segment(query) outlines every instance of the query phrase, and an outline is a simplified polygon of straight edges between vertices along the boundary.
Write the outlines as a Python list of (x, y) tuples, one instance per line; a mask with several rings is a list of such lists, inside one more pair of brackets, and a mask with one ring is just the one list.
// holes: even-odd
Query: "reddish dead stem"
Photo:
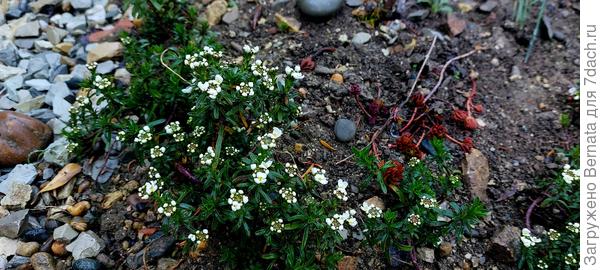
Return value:
[(425, 101), (425, 97), (422, 94), (418, 93), (411, 96), (411, 99), (415, 107), (421, 108), (425, 106), (426, 105)]
[(409, 157), (416, 157), (420, 159), (424, 158), (424, 153), (419, 149), (418, 145), (414, 143), (413, 136), (409, 133), (405, 133), (400, 136), (400, 137), (396, 142), (395, 146), (398, 150), (404, 154)]
[(367, 110), (370, 116), (368, 120), (369, 125), (374, 125), (379, 117), (383, 116), (385, 113), (385, 108), (383, 100), (379, 99), (375, 99), (370, 103), (369, 104)]
[(447, 130), (443, 125), (439, 124), (434, 124), (431, 128), (429, 132), (429, 135), (430, 137), (445, 138), (448, 131)]

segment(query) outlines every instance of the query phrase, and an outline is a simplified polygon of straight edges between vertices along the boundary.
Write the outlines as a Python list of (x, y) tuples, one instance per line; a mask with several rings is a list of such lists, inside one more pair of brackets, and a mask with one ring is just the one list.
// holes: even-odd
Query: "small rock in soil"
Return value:
[(375, 206), (383, 210), (385, 210), (385, 205), (382, 199), (377, 196), (374, 196), (365, 201), (367, 202), (367, 203)]
[(31, 264), (34, 270), (55, 270), (56, 268), (55, 262), (53, 256), (45, 252), (39, 252), (34, 254), (33, 254), (30, 259), (31, 260)]
[(52, 130), (44, 123), (36, 119), (20, 113), (9, 111), (2, 111), (0, 114), (0, 158), (0, 166), (13, 166), (25, 162), (32, 151), (45, 147), (52, 137)]
[(231, 9), (231, 10), (224, 14), (222, 21), (226, 23), (226, 24), (230, 24), (237, 20), (239, 18), (240, 14), (238, 6)]
[(281, 24), (286, 25), (291, 32), (299, 32), (302, 25), (301, 22), (294, 18), (281, 15), (282, 14), (277, 13), (276, 15), (275, 13), (275, 21), (279, 24)]
[(21, 243), (17, 249), (16, 252), (16, 254), (21, 256), (30, 257), (35, 253), (39, 251), (40, 247), (40, 244), (36, 242), (29, 242), (25, 243)]
[(44, 152), (43, 158), (46, 162), (63, 166), (67, 164), (69, 160), (70, 155), (67, 149), (68, 141), (64, 137), (57, 140), (48, 146)]
[(0, 219), (0, 236), (4, 236), (10, 238), (17, 238), (20, 234), (25, 220), (30, 210), (25, 210), (21, 210), (13, 212), (6, 216)]
[(341, 8), (343, 4), (343, 0), (298, 0), (297, 5), (301, 12), (308, 16), (317, 17), (328, 17), (333, 15)]
[(364, 1), (365, 0), (346, 0), (346, 5), (350, 6), (351, 7), (357, 7), (363, 5)]
[(429, 248), (421, 247), (422, 248), (417, 248), (417, 254), (419, 258), (420, 259), (424, 261), (429, 263), (433, 263), (435, 260), (435, 253), (433, 249)]
[(68, 243), (77, 237), (79, 233), (72, 228), (69, 224), (63, 224), (63, 225), (55, 229), (53, 233), (53, 239), (57, 240), (60, 239), (66, 240)]
[(29, 22), (18, 27), (15, 31), (15, 37), (36, 37), (39, 35), (39, 31), (40, 27), (38, 22), (36, 21), (32, 21), (34, 22)]
[(4, 196), (0, 202), (0, 205), (4, 206), (8, 209), (23, 209), (29, 201), (31, 197), (32, 190), (31, 186), (27, 184), (23, 184), (16, 182), (12, 182), (12, 184), (9, 188), (8, 193)]
[(104, 60), (108, 60), (115, 57), (121, 56), (123, 51), (123, 45), (119, 42), (106, 42), (102, 43), (99, 43), (88, 51), (87, 58), (87, 64), (97, 62)]
[(105, 61), (98, 64), (96, 68), (96, 72), (100, 74), (106, 74), (110, 73), (114, 70), (116, 66), (114, 62), (110, 60), (106, 61)]
[(162, 258), (158, 260), (157, 270), (170, 270), (175, 268), (175, 266), (179, 264), (177, 260), (170, 258)]
[(426, 9), (421, 9), (423, 10), (417, 10), (412, 12), (408, 14), (408, 19), (415, 21), (424, 20), (428, 16), (430, 12)]
[(442, 242), (439, 247), (440, 253), (441, 256), (444, 257), (450, 256), (452, 252), (453, 248), (451, 243), (447, 242)]
[(488, 160), (486, 156), (480, 151), (476, 149), (472, 149), (470, 153), (466, 154), (461, 164), (464, 179), (468, 184), (472, 197), (477, 197), (486, 203), (488, 201), (487, 190), (490, 173)]
[(509, 81), (514, 81), (522, 79), (521, 71), (520, 71), (519, 67), (515, 65), (516, 66), (513, 66), (511, 70), (511, 74), (509, 78), (511, 80)]
[(93, 1), (91, 0), (70, 0), (71, 6), (76, 9), (87, 9), (91, 7)]
[(98, 261), (93, 259), (87, 258), (83, 258), (74, 261), (72, 267), (73, 270), (97, 270), (102, 269), (102, 264)]
[(520, 237), (521, 231), (518, 227), (507, 225), (505, 225), (497, 234), (493, 236), (492, 240), (492, 244), (488, 250), (488, 255), (501, 262), (515, 262), (520, 255)]
[(479, 6), (479, 9), (480, 11), (488, 13), (491, 12), (497, 7), (498, 3), (497, 1), (493, 0), (489, 0)]
[(10, 239), (5, 237), (0, 237), (0, 256), (11, 256), (16, 254), (16, 250), (17, 250), (20, 244), (21, 243), (17, 240)]
[(337, 140), (338, 140), (342, 142), (347, 142), (351, 141), (354, 137), (356, 132), (356, 126), (354, 122), (348, 119), (347, 119), (342, 118), (337, 120), (335, 124), (334, 131)]
[(358, 261), (356, 257), (352, 256), (345, 256), (338, 262), (337, 267), (337, 269), (340, 270), (354, 270), (358, 269)]
[(217, 0), (215, 1), (214, 1), (206, 7), (205, 13), (208, 24), (212, 26), (218, 24), (223, 16), (227, 11), (227, 5), (228, 7), (227, 1), (223, 0)]
[(541, 29), (541, 33), (542, 37), (548, 40), (551, 40), (554, 36), (554, 30), (553, 30), (551, 18), (547, 16), (544, 16), (542, 20)]
[(120, 81), (121, 83), (125, 85), (129, 85), (131, 78), (131, 74), (124, 68), (120, 68), (118, 69), (117, 69), (114, 75), (116, 80)]
[(76, 259), (92, 257), (96, 257), (105, 246), (104, 241), (97, 235), (92, 231), (87, 231), (80, 234), (75, 241), (68, 245), (66, 248), (69, 252), (72, 252), (74, 258)]
[(146, 256), (146, 261), (152, 261), (164, 256), (171, 248), (175, 243), (175, 239), (171, 236), (163, 236), (153, 241), (145, 248), (134, 255), (130, 255), (127, 259), (127, 265), (131, 268), (136, 268), (142, 265), (144, 256)]
[(466, 21), (453, 13), (447, 15), (447, 24), (449, 29), (453, 36), (456, 36), (463, 32), (466, 27)]
[(353, 38), (352, 39), (352, 43), (356, 45), (361, 45), (365, 44), (370, 41), (371, 37), (371, 35), (365, 32), (360, 32), (356, 34), (355, 34)]
[(45, 228), (33, 228), (23, 232), (22, 238), (28, 241), (34, 241), (39, 243), (43, 243), (51, 236)]

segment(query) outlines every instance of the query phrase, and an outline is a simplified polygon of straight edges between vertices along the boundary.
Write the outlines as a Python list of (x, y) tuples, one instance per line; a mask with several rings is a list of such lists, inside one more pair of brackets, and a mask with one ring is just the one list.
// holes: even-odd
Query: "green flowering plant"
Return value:
[[(416, 246), (438, 246), (444, 237), (454, 237), (460, 240), (465, 233), (473, 229), (480, 219), (486, 216), (487, 212), (482, 202), (477, 199), (465, 204), (452, 200), (450, 196), (453, 190), (461, 186), (460, 179), (455, 170), (452, 170), (451, 157), (445, 148), (441, 139), (433, 138), (431, 142), (436, 154), (428, 156), (424, 161), (414, 157), (409, 160), (406, 167), (397, 161), (387, 162), (380, 161), (369, 153), (369, 148), (354, 151), (358, 164), (371, 172), (374, 179), (378, 179), (380, 189), (385, 194), (389, 187), (397, 199), (385, 210), (369, 201), (365, 201), (361, 207), (368, 217), (365, 223), (367, 240), (373, 245), (378, 245), (387, 250), (392, 247), (413, 253)], [(413, 263), (417, 263), (415, 258)]]
[[(565, 154), (570, 159), (570, 163), (565, 164), (560, 172), (553, 177), (539, 182), (538, 187), (542, 196), (534, 200), (528, 209), (525, 217), (527, 228), (522, 229), (521, 243), (522, 251), (518, 266), (522, 269), (579, 269), (580, 241), (579, 235), (580, 193), (580, 172), (578, 168), (579, 160), (579, 146), (576, 146)], [(530, 217), (538, 204), (541, 209), (556, 208), (564, 218), (560, 218), (562, 222), (553, 223), (551, 228), (546, 231), (536, 234), (531, 231)]]

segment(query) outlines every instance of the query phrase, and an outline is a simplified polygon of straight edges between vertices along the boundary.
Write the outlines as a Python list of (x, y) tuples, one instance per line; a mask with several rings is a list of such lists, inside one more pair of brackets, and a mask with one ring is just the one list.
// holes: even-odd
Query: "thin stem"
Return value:
[(469, 56), (481, 50), (483, 48), (480, 48), (476, 47), (476, 48), (464, 54), (462, 54), (451, 59), (446, 62), (443, 67), (440, 73), (440, 75), (437, 83), (432, 90), (425, 98), (425, 102), (429, 100), (435, 93), (443, 82), (445, 71), (450, 64), (455, 61)]
[(533, 32), (532, 37), (529, 43), (528, 49), (523, 63), (527, 63), (533, 51), (535, 44), (539, 31), (542, 19), (545, 12), (547, 0), (543, 0), (542, 4), (538, 13), (538, 15), (536, 25)]
[(403, 107), (404, 104), (408, 102), (413, 93), (417, 83), (429, 59), (434, 47), (437, 40), (437, 36), (434, 36), (434, 38), (431, 44), (428, 52), (420, 68), (409, 92), (405, 100), (401, 103), (400, 107)]
[(537, 206), (537, 204), (541, 202), (543, 199), (543, 197), (540, 197), (538, 198), (532, 202), (532, 204), (528, 207), (525, 218), (526, 227), (530, 230), (532, 230), (531, 227), (531, 221), (530, 221), (532, 213)]
[(191, 85), (191, 82), (190, 82), (184, 78), (179, 74), (172, 69), (164, 62), (163, 57), (164, 59), (164, 54), (169, 50), (171, 50), (169, 47), (162, 52), (160, 56), (160, 60), (161, 64), (171, 72), (177, 76), (182, 80), (186, 82), (186, 83)]
[(363, 104), (360, 101), (358, 95), (354, 95), (355, 100), (359, 107), (363, 112), (364, 113), (366, 114), (368, 118), (371, 118), (372, 117), (365, 108)]

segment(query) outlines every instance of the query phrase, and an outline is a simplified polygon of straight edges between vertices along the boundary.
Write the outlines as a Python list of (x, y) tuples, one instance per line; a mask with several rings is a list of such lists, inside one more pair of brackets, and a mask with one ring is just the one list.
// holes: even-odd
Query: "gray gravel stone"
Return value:
[(70, 0), (71, 6), (76, 9), (87, 9), (91, 7), (93, 2), (92, 0)]
[(328, 17), (333, 15), (342, 7), (344, 0), (298, 0), (297, 4), (301, 12), (307, 15), (315, 17)]
[(115, 63), (113, 61), (109, 60), (108, 61), (102, 62), (98, 64), (96, 68), (96, 72), (100, 74), (107, 74), (112, 72), (116, 67)]
[(24, 24), (15, 29), (15, 37), (35, 37), (39, 36), (40, 25), (37, 21), (33, 21)]
[(17, 64), (17, 47), (11, 42), (7, 40), (2, 40), (4, 41), (0, 41), (0, 63), (2, 63), (9, 66), (16, 66)]
[(0, 236), (4, 236), (12, 239), (17, 238), (20, 234), (22, 230), (23, 225), (26, 218), (29, 210), (25, 209), (26, 210), (21, 210), (10, 213), (9, 215), (0, 219)]
[(29, 86), (39, 91), (45, 91), (49, 90), (52, 85), (48, 80), (44, 79), (33, 79), (25, 81), (25, 85)]
[(75, 260), (76, 259), (94, 257), (98, 255), (105, 246), (104, 241), (97, 235), (92, 231), (87, 231), (81, 233), (74, 242), (66, 246), (66, 249), (71, 252)]
[(7, 194), (12, 183), (31, 184), (35, 179), (37, 175), (37, 171), (35, 167), (31, 164), (19, 164), (14, 167), (8, 175), (4, 181), (0, 182), (0, 193)]
[(342, 118), (337, 120), (335, 124), (334, 131), (337, 140), (338, 140), (342, 142), (347, 142), (351, 141), (354, 137), (356, 132), (356, 126), (354, 122), (348, 119), (347, 119)]
[(72, 228), (69, 224), (65, 224), (55, 229), (53, 233), (53, 238), (56, 239), (62, 239), (66, 240), (70, 242), (71, 241), (77, 237), (79, 233)]
[(356, 34), (355, 34), (352, 40), (352, 43), (356, 45), (362, 45), (370, 41), (371, 37), (371, 35), (365, 32), (360, 32)]

